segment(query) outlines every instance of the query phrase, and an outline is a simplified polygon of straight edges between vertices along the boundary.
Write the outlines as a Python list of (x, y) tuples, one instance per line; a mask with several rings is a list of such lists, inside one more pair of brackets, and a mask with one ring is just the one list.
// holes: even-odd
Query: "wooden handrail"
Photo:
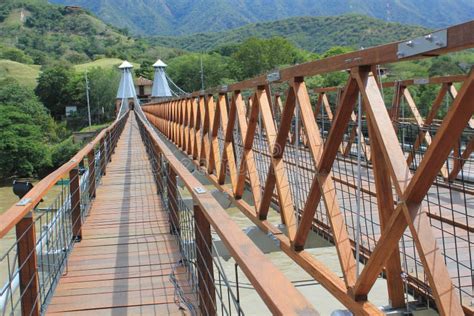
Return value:
[[(450, 75), (448, 76), (440, 76), (427, 78), (411, 79), (396, 81), (391, 81), (382, 83), (382, 86), (385, 88), (393, 87), (397, 85), (405, 87), (414, 85), (435, 84), (441, 84), (445, 83), (450, 84), (460, 82), (462, 82), (467, 79), (467, 75)], [(316, 93), (336, 92), (343, 88), (343, 86), (334, 86), (330, 87), (319, 87), (312, 90)]]
[(3, 238), (14, 226), (20, 222), (22, 218), (30, 212), (42, 199), (48, 191), (50, 189), (67, 173), (78, 165), (95, 147), (102, 139), (106, 137), (107, 132), (114, 130), (123, 119), (127, 119), (127, 114), (119, 120), (117, 120), (107, 128), (102, 130), (95, 138), (95, 139), (82, 148), (74, 157), (43, 179), (30, 191), (21, 199), (30, 199), (30, 202), (23, 206), (16, 204), (12, 206), (4, 213), (0, 217), (0, 238)]
[(158, 137), (156, 133), (141, 117), (137, 115), (142, 127), (149, 136), (153, 143), (168, 162), (175, 174), (181, 178), (193, 198), (193, 200), (201, 209), (206, 218), (217, 233), (233, 257), (268, 307), (274, 314), (283, 315), (318, 315), (316, 311), (306, 299), (292, 284), (267, 258), (231, 218), (209, 191), (202, 193), (197, 193), (195, 189), (203, 186), (178, 159), (162, 140)]

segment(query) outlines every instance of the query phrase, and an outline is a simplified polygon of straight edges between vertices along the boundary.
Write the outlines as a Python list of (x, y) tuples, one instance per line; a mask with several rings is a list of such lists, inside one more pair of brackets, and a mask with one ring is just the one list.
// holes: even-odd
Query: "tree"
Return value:
[(47, 109), (38, 100), (32, 90), (27, 89), (19, 84), (13, 79), (5, 79), (0, 81), (0, 106), (13, 106), (23, 113), (24, 113), (30, 116), (34, 124), (39, 127), (43, 136), (44, 142), (54, 142), (58, 141), (57, 129), (57, 125), (48, 113)]
[(0, 151), (3, 155), (0, 155), (0, 178), (6, 178), (11, 176), (30, 177), (35, 175), (42, 169), (48, 167), (51, 163), (48, 154), (47, 147), (44, 143), (40, 127), (34, 124), (32, 116), (23, 112), (17, 107), (10, 105), (0, 105)]
[(201, 57), (202, 59), (204, 74), (204, 84), (205, 88), (215, 87), (219, 85), (226, 84), (230, 82), (234, 72), (232, 69), (233, 65), (232, 59), (228, 57), (224, 57), (216, 53), (212, 53), (210, 54), (189, 54), (180, 56), (169, 60), (167, 71), (169, 75), (176, 84), (184, 90), (189, 92), (196, 91), (201, 89)]
[(152, 63), (149, 61), (144, 61), (140, 64), (140, 68), (139, 68), (135, 70), (135, 74), (137, 77), (141, 76), (148, 79), (152, 79), (154, 75), (154, 69)]
[(62, 65), (57, 65), (45, 69), (40, 75), (38, 79), (38, 84), (35, 90), (36, 94), (44, 105), (49, 109), (52, 116), (57, 120), (61, 119), (65, 114), (65, 107), (69, 105), (73, 105), (74, 96), (71, 93), (71, 88), (70, 84), (73, 75), (73, 71), (70, 67)]
[(309, 56), (297, 48), (286, 39), (279, 37), (272, 37), (274, 38), (266, 39), (250, 38), (243, 42), (236, 51), (232, 54), (232, 58), (236, 61), (241, 72), (238, 75), (239, 79), (243, 79), (252, 77), (274, 69), (283, 65), (289, 65), (305, 61)]

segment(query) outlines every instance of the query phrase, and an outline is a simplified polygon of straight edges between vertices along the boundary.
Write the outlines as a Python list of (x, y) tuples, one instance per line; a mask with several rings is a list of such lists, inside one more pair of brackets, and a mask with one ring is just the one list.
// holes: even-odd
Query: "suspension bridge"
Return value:
[[(326, 301), (334, 299), (345, 309), (333, 308), (332, 315), (400, 315), (407, 314), (474, 315), (473, 285), (474, 169), (474, 68), (464, 75), (424, 78), (390, 82), (383, 81), (380, 66), (467, 50), (474, 47), (474, 21), (415, 38), (323, 59), (275, 71), (246, 81), (186, 94), (168, 79), (163, 61), (156, 62), (152, 102), (140, 104), (133, 83), (131, 63), (121, 64), (122, 77), (117, 98), (117, 120), (101, 132), (67, 163), (46, 177), (0, 217), (0, 237), (3, 246), (0, 261), (0, 311), (5, 315), (75, 314), (238, 315), (250, 314), (319, 315)], [(293, 269), (301, 269), (312, 283), (325, 289), (322, 295), (304, 291), (281, 269), (269, 253), (288, 259)], [(342, 71), (348, 73), (345, 86), (309, 89), (304, 81), (314, 76)], [(436, 94), (429, 104), (417, 104), (413, 95), (416, 86), (435, 86)], [(334, 248), (335, 264), (328, 264), (312, 251), (314, 247)], [(262, 306), (257, 312), (243, 298), (243, 282)], [(42, 201), (57, 183), (61, 183), (53, 201)], [(236, 213), (249, 220), (246, 228), (236, 222)], [(383, 291), (383, 303), (373, 297)]]

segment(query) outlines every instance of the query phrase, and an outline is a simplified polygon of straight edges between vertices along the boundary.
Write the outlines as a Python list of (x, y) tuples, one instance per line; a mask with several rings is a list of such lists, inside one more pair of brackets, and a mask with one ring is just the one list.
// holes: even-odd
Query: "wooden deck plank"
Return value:
[(157, 194), (157, 190), (150, 164), (138, 130), (136, 119), (132, 114), (127, 123), (107, 170), (107, 175), (103, 177), (97, 191), (97, 197), (83, 226), (83, 240), (76, 245), (68, 261), (67, 271), (62, 277), (48, 307), (47, 314), (86, 315), (98, 313), (102, 315), (147, 315), (151, 314), (166, 315), (183, 315), (190, 314), (188, 310), (176, 302), (175, 288), (169, 276), (173, 273), (191, 302), (196, 300), (187, 282), (187, 273), (178, 263), (181, 257), (176, 239), (170, 234), (166, 208)]

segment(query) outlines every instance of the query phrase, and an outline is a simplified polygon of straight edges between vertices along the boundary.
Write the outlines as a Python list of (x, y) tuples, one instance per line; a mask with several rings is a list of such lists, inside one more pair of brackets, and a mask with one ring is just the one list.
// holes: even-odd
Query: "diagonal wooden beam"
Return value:
[(230, 108), (229, 117), (227, 113), (227, 95), (219, 95), (219, 101), (218, 105), (221, 118), (221, 123), (223, 127), (224, 143), (223, 151), (221, 155), (222, 161), (218, 175), (218, 180), (219, 184), (223, 184), (225, 182), (226, 174), (226, 168), (229, 168), (230, 177), (232, 186), (232, 189), (236, 187), (238, 175), (235, 160), (235, 155), (233, 145), (233, 136), (234, 126), (236, 118), (236, 108), (235, 99), (233, 96)]
[[(312, 155), (319, 158), (315, 160), (317, 175), (313, 180), (308, 194), (302, 220), (296, 236), (295, 240), (299, 248), (303, 246), (311, 227), (309, 222), (313, 220), (313, 218), (322, 196), (323, 189), (319, 183), (325, 184), (335, 159), (340, 145), (343, 140), (345, 130), (351, 119), (355, 103), (358, 97), (358, 88), (356, 80), (350, 76), (347, 83), (333, 122), (323, 152), (323, 146), (313, 146)], [(333, 188), (328, 186), (326, 191), (330, 193)], [(349, 261), (346, 260), (345, 266), (350, 266)], [(338, 240), (345, 240), (342, 234)], [(337, 232), (344, 234), (344, 229)]]
[[(403, 96), (407, 102), (408, 106), (413, 115), (418, 126), (420, 130), (423, 130), (423, 128), (426, 124), (418, 110), (417, 106), (416, 105), (408, 88), (404, 87), (402, 90)], [(432, 139), (430, 134), (428, 130), (423, 132), (423, 137), (428, 147), (432, 144)], [(448, 176), (448, 171), (445, 165), (441, 168), (441, 174), (445, 180)], [(414, 151), (411, 152), (414, 153)], [(413, 154), (412, 157), (414, 156)]]
[(371, 121), (374, 134), (381, 147), (384, 159), (387, 163), (397, 193), (401, 196), (411, 180), (411, 172), (407, 164), (397, 136), (393, 128), (387, 128), (392, 125), (384, 101), (377, 83), (369, 69), (361, 68), (360, 71), (355, 73), (355, 77), (361, 90), (365, 112), (367, 116), (367, 119)]
[(203, 96), (200, 99), (200, 111), (202, 123), (200, 137), (201, 135), (201, 145), (200, 154), (199, 158), (201, 165), (207, 167), (209, 163), (208, 156), (210, 150), (209, 137), (209, 119), (210, 115), (208, 107), (209, 107), (209, 102), (210, 98), (213, 98), (212, 95)]
[[(405, 185), (407, 176), (404, 172), (394, 170), (396, 166), (393, 160), (386, 160), (391, 170), (390, 174), (403, 177), (394, 182), (401, 193), (401, 200), (390, 220), (387, 228), (383, 232), (369, 260), (355, 286), (355, 295), (366, 295), (370, 289), (388, 256), (395, 248), (404, 231), (408, 224), (430, 283), (438, 309), (442, 315), (462, 315), (461, 305), (455, 289), (451, 281), (442, 256), (436, 244), (426, 212), (420, 210), (421, 203), (438, 172), (450, 153), (453, 139), (458, 139), (466, 126), (474, 111), (469, 105), (469, 101), (474, 95), (474, 70), (470, 75), (463, 86), (441, 126), (432, 144), (428, 149), (413, 178)], [(375, 81), (370, 75), (367, 80), (357, 79), (363, 92), (365, 108), (384, 155), (390, 143), (387, 139), (390, 132), (382, 131), (380, 127), (388, 114), (379, 109), (384, 106), (379, 90), (374, 88)], [(392, 154), (398, 155), (399, 146), (389, 148)]]
[[(272, 160), (282, 160), (284, 151), (286, 147), (288, 137), (291, 127), (291, 122), (293, 118), (296, 102), (294, 91), (291, 87), (287, 92), (286, 101), (282, 111), (280, 124), (273, 148), (270, 152)], [(258, 213), (260, 219), (264, 221), (267, 217), (273, 195), (276, 182), (275, 174), (273, 170), (273, 164), (271, 164), (268, 171), (261, 204)]]
[(247, 172), (249, 177), (251, 189), (253, 195), (256, 212), (259, 210), (261, 199), (261, 188), (252, 148), (254, 138), (258, 120), (258, 103), (256, 106), (254, 101), (250, 110), (248, 122), (246, 116), (245, 105), (240, 92), (235, 92), (235, 102), (237, 113), (237, 117), (243, 143), (243, 151), (236, 186), (234, 189), (234, 195), (238, 198), (242, 197), (244, 190)]
[[(448, 91), (448, 84), (443, 84), (440, 89), (435, 99), (429, 112), (426, 117), (424, 122), (424, 126), (429, 126), (434, 120), (436, 116)], [(407, 159), (407, 164), (410, 165), (413, 161), (414, 157), (414, 153), (418, 150), (418, 148), (422, 145), (425, 133), (425, 130), (421, 130), (417, 137), (413, 145), (413, 148), (409, 155)]]
[[(467, 161), (474, 150), (474, 137), (471, 137), (468, 142), (465, 149), (464, 150), (454, 161), (452, 169), (448, 177), (449, 181), (454, 181)], [(456, 147), (455, 150), (456, 152)]]
[(201, 143), (201, 135), (200, 137), (201, 129), (201, 112), (199, 108), (201, 103), (200, 98), (194, 98), (193, 100), (194, 126), (194, 136), (193, 155), (193, 159), (198, 160), (199, 160), (200, 155)]
[(327, 173), (331, 170), (339, 148), (343, 140), (346, 128), (348, 125), (358, 97), (358, 88), (356, 80), (351, 75), (344, 89), (343, 95), (341, 99), (340, 104), (337, 110), (326, 141), (326, 146), (318, 166), (319, 173)]
[(208, 153), (208, 162), (207, 171), (209, 174), (213, 174), (214, 170), (218, 169), (221, 161), (219, 153), (218, 133), (220, 124), (220, 118), (219, 109), (215, 104), (213, 95), (209, 95), (208, 97), (206, 110), (208, 111), (209, 130), (208, 135), (209, 140)]
[[(287, 174), (285, 167), (285, 164), (282, 158), (274, 158), (272, 155), (271, 159), (271, 163), (273, 174), (275, 179), (280, 210), (281, 213), (288, 232), (288, 236), (291, 242), (293, 240), (296, 233), (297, 225), (294, 206)], [(257, 88), (256, 97), (253, 103), (255, 107), (259, 107), (267, 138), (268, 145), (270, 153), (274, 153), (276, 149), (276, 144), (277, 134), (270, 108), (269, 100), (266, 88), (264, 85)]]
[[(374, 134), (371, 124), (368, 124), (369, 134), (371, 140), (371, 147), (373, 155), (372, 163), (376, 189), (376, 196), (381, 228), (382, 232), (387, 226), (391, 215), (394, 211), (394, 199), (392, 191), (392, 185), (388, 169), (383, 157), (380, 146)], [(404, 285), (401, 276), (402, 271), (401, 269), (400, 250), (397, 244), (396, 248), (389, 256), (389, 258), (385, 266), (388, 291), (390, 305), (395, 308), (399, 308), (405, 306), (405, 300)]]
[(186, 140), (186, 151), (188, 155), (192, 155), (192, 131), (193, 127), (192, 104), (192, 100), (188, 98), (187, 101), (186, 107), (187, 113), (187, 121)]
[[(356, 276), (356, 264), (354, 258), (350, 241), (344, 219), (344, 216), (339, 206), (335, 186), (332, 180), (332, 173), (322, 174), (316, 168), (316, 174), (313, 183), (312, 190), (318, 191), (317, 197), (323, 197), (327, 214), (332, 231), (342, 270), (347, 287), (351, 287), (355, 284)], [(306, 86), (302, 78), (297, 78), (293, 84), (297, 102), (300, 108), (306, 135), (308, 139), (309, 148), (316, 167), (320, 162), (324, 144), (318, 127), (314, 119), (310, 101)], [(316, 204), (312, 199), (308, 199), (305, 206), (294, 243), (295, 249), (303, 249), (309, 232), (312, 226), (314, 217), (319, 201)]]

